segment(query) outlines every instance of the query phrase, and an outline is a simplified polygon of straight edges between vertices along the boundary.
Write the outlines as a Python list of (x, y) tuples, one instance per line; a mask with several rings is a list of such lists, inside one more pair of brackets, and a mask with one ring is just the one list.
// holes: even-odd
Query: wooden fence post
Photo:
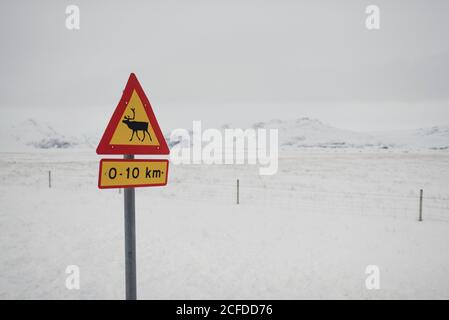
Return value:
[(239, 179), (237, 179), (237, 204), (239, 204)]
[(423, 200), (423, 189), (420, 189), (420, 194), (419, 209), (419, 221), (422, 221), (422, 216)]

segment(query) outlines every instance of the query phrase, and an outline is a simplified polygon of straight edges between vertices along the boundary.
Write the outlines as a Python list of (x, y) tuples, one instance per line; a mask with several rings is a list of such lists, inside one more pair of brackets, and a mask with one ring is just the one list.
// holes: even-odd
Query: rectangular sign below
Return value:
[(153, 186), (164, 186), (167, 184), (168, 172), (168, 160), (140, 159), (102, 159), (100, 163), (98, 187), (101, 189), (106, 188), (146, 187)]

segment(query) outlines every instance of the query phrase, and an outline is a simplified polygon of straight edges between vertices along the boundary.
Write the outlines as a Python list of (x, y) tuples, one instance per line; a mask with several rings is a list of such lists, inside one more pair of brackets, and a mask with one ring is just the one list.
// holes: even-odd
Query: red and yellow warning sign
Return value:
[(109, 123), (97, 148), (97, 154), (169, 154), (169, 149), (153, 111), (151, 105), (134, 73), (133, 72), (130, 76), (121, 98)]

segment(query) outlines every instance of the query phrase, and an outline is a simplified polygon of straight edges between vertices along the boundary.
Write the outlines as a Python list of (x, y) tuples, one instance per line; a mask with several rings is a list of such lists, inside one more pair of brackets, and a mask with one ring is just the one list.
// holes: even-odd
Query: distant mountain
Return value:
[(56, 132), (51, 126), (47, 124), (39, 123), (32, 118), (11, 127), (11, 136), (18, 142), (22, 144), (31, 146), (42, 149), (59, 148), (68, 148), (76, 146), (78, 143), (75, 138), (69, 138)]
[(449, 126), (436, 126), (429, 128), (423, 128), (414, 130), (410, 130), (387, 132), (375, 132), (365, 133), (357, 132), (335, 128), (315, 119), (305, 118), (297, 118), (299, 119), (289, 121), (273, 120), (266, 123), (256, 123), (253, 127), (278, 128), (279, 134), (280, 146), (287, 149), (310, 148), (363, 148), (386, 149), (405, 149), (414, 150), (418, 149), (445, 150), (449, 149)]
[[(390, 132), (378, 132), (364, 133), (335, 128), (316, 119), (304, 118), (300, 118), (292, 120), (282, 120), (276, 119), (266, 122), (257, 122), (251, 127), (255, 128), (278, 129), (279, 137), (279, 145), (282, 150), (292, 151), (312, 148), (325, 149), (393, 149), (418, 150), (449, 150), (449, 126), (438, 126), (414, 130)], [(46, 122), (38, 122), (32, 118), (8, 127), (2, 126), (0, 130), (0, 151), (34, 150), (39, 149), (57, 149), (80, 148), (95, 149), (100, 137), (93, 135), (72, 136), (64, 134), (54, 129), (52, 125)], [(171, 148), (182, 141), (169, 141), (169, 136), (166, 132), (166, 138)], [(233, 127), (230, 125), (224, 125), (219, 129), (224, 130)]]
[(391, 141), (392, 145), (397, 148), (418, 149), (447, 150), (449, 149), (449, 126), (435, 126), (428, 128), (423, 128), (415, 130), (400, 131), (392, 132), (381, 132), (375, 134), (379, 137), (384, 141)]
[(54, 130), (50, 124), (44, 123), (40, 123), (33, 119), (27, 119), (27, 120), (11, 126), (7, 131), (2, 133), (1, 145), (8, 150), (17, 151), (15, 150), (30, 149), (64, 149), (78, 147), (82, 145), (86, 145), (87, 141), (81, 137), (79, 138), (66, 136)]
[(382, 141), (373, 135), (335, 128), (325, 124), (318, 120), (307, 118), (297, 118), (299, 119), (285, 121), (279, 120), (272, 120), (268, 122), (260, 122), (253, 125), (254, 128), (279, 129), (279, 142), (281, 147), (292, 148), (308, 148), (312, 147), (323, 148), (354, 148), (377, 147), (381, 148), (386, 147)]

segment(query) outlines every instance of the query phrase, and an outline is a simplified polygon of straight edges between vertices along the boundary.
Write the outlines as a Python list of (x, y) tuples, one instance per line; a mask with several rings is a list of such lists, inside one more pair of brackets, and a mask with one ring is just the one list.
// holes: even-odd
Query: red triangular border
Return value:
[[(153, 111), (151, 105), (134, 73), (131, 73), (121, 98), (113, 114), (96, 150), (96, 154), (169, 154), (169, 149), (166, 142)], [(159, 146), (119, 145), (111, 145), (110, 142), (117, 126), (119, 125), (122, 116), (127, 106), (126, 102), (129, 101), (134, 90), (135, 90), (144, 105), (144, 108), (147, 114), (149, 121), (160, 144)]]

